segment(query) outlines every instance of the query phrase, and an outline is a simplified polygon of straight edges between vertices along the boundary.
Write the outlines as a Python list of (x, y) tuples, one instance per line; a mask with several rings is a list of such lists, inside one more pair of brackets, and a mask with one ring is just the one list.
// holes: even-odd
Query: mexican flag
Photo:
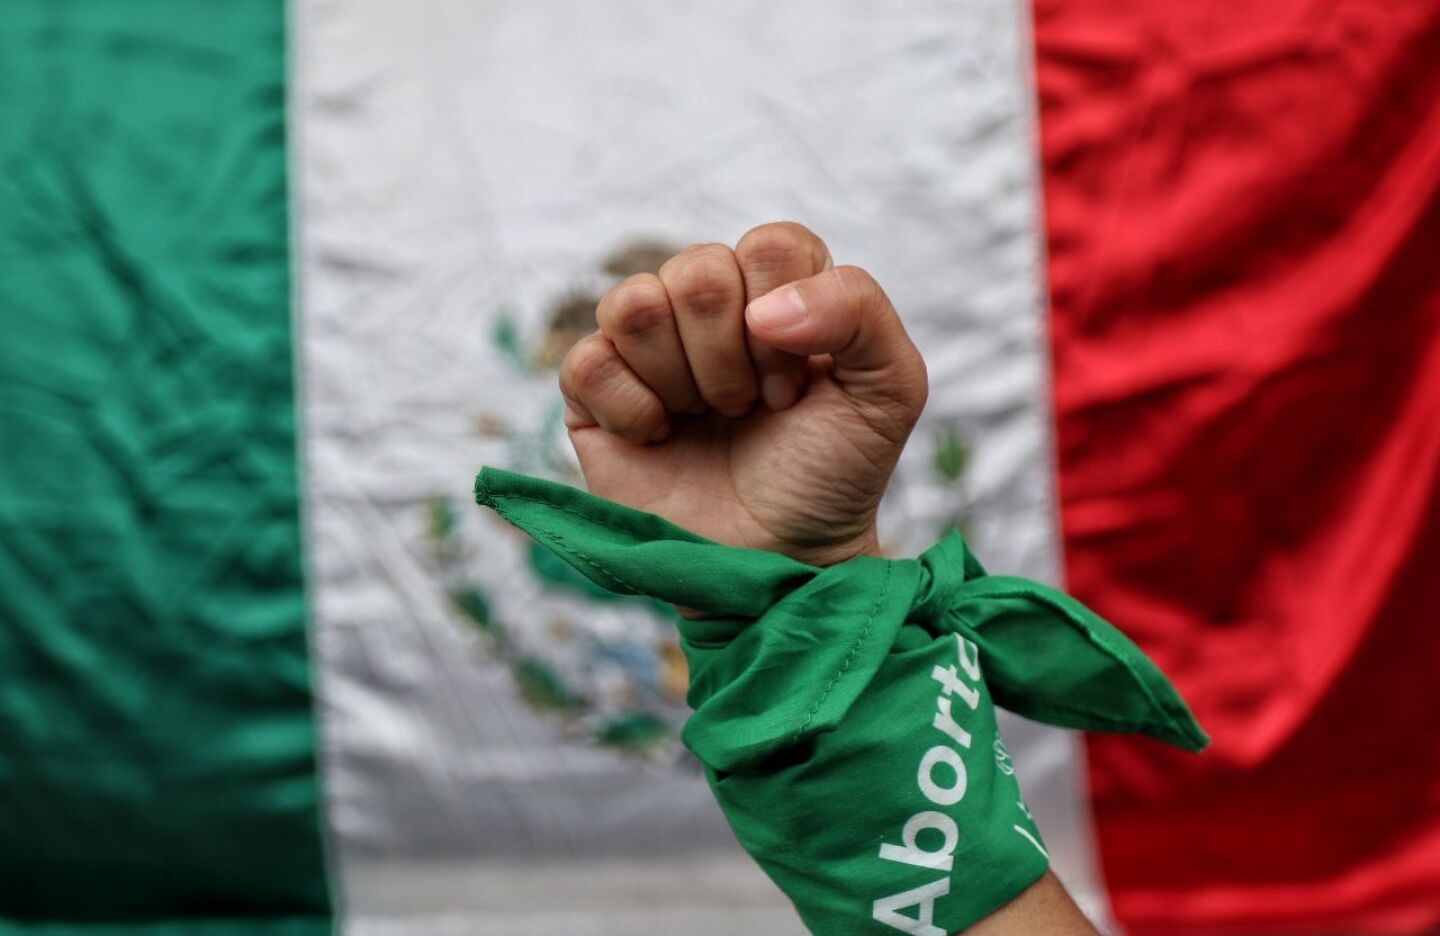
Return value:
[(1007, 717), (1004, 736), (1058, 874), (1097, 920), (1128, 934), (1421, 933), (1440, 925), (1440, 48), (1440, 4), (1286, 0), (1241, 6), (1161, 0), (987, 0), (714, 4), (291, 0), (9, 0), (0, 14), (0, 933), (777, 933), (802, 932), (782, 897), (740, 852), (679, 736), (687, 677), (667, 608), (603, 593), (472, 504), (471, 481), (483, 463), (578, 483), (561, 424), (555, 369), (607, 288), (697, 240), (731, 242), (763, 220), (799, 219), (884, 284), (929, 363), (932, 397), (882, 510), (888, 552), (913, 556), (957, 526), (990, 570), (1061, 584), (1134, 638), (1175, 680), (1215, 743), (1198, 759), (1132, 737), (1076, 736)]

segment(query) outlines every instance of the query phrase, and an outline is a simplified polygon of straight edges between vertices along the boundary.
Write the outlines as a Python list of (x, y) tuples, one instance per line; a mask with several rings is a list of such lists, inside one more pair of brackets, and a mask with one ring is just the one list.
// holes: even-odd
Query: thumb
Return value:
[(866, 271), (854, 266), (838, 266), (778, 288), (751, 302), (746, 310), (746, 322), (753, 336), (764, 345), (801, 356), (830, 354), (835, 364), (831, 376), (857, 404), (878, 409), (893, 418), (902, 419), (907, 433), (923, 407), (928, 390), (924, 361), (905, 331), (896, 310), (878, 283)]

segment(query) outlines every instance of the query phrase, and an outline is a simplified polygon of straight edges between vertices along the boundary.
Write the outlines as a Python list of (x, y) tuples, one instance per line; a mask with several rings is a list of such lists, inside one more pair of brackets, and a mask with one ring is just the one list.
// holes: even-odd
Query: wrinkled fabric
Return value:
[(1088, 746), (1098, 845), (1117, 917), (1134, 936), (1269, 932), (1423, 933), (1440, 923), (1440, 622), (1436, 584), (1440, 561), (1440, 65), (1440, 4), (1353, 0), (1272, 0), (1243, 7), (1167, 0), (1036, 0), (1036, 40), (1055, 370), (1058, 470), (1068, 588), (1126, 629), (1172, 675), (1216, 739), (1211, 755), (1197, 762), (1127, 738), (1091, 738)]
[(162, 0), (116, 3), (15, 0), (0, 5), (0, 501), (0, 932), (324, 934), (331, 922), (322, 851), (299, 524), (289, 296), (284, 88), (285, 8), (278, 0), (202, 3)]
[(709, 615), (677, 623), (692, 679), (688, 700), (694, 711), (681, 736), (705, 767), (712, 789), (741, 843), (794, 903), (805, 923), (818, 934), (893, 930), (936, 934), (964, 929), (1013, 898), (1045, 872), (1047, 855), (1023, 801), (995, 722), (994, 703), (1039, 720), (1076, 728), (1144, 733), (1191, 752), (1205, 747), (1206, 737), (1166, 678), (1120, 632), (1056, 590), (1024, 579), (988, 575), (954, 532), (917, 560), (854, 559), (822, 570), (775, 553), (722, 546), (647, 514), (550, 482), (486, 467), (476, 478), (475, 497), (602, 587), (620, 594), (645, 595)]

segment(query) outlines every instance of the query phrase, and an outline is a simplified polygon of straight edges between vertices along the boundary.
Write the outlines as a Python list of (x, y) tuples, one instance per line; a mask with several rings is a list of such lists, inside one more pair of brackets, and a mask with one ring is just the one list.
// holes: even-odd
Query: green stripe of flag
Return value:
[(287, 231), (285, 124), (285, 11), (281, 0), (7, 0), (0, 11), (0, 618), (0, 931), (320, 934), (331, 927), (324, 870), (299, 525)]

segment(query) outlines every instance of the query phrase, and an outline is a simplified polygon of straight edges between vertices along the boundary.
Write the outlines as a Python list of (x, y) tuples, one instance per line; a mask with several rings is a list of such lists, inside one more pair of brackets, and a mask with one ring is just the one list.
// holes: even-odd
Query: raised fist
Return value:
[(778, 551), (819, 566), (878, 551), (875, 513), (902, 448), (927, 398), (926, 368), (885, 293), (869, 274), (854, 266), (833, 267), (826, 244), (800, 224), (781, 222), (754, 227), (733, 249), (721, 244), (693, 245), (668, 260), (657, 273), (631, 276), (604, 295), (597, 309), (598, 331), (576, 343), (561, 366), (560, 385), (567, 404), (567, 425), (589, 487), (595, 494), (661, 516), (689, 530), (729, 545)]

